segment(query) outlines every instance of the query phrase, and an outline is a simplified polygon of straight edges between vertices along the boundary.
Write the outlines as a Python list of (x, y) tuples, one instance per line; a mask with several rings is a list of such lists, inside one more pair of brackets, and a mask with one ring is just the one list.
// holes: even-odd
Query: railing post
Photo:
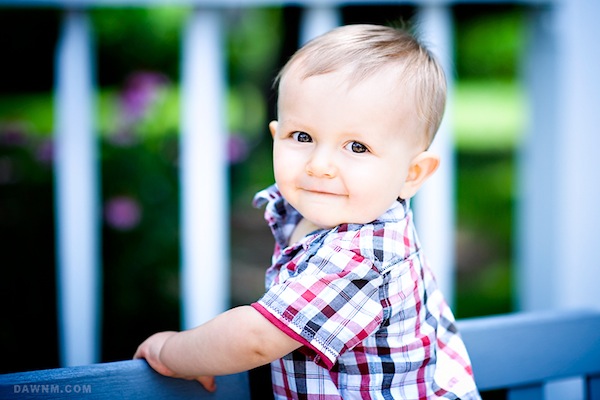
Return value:
[(299, 45), (301, 46), (310, 40), (340, 25), (341, 21), (340, 13), (337, 7), (333, 5), (312, 5), (303, 11), (302, 19), (301, 21)]
[(530, 9), (528, 29), (528, 49), (524, 67), (525, 83), (530, 100), (529, 111), (529, 125), (519, 155), (518, 192), (520, 196), (516, 211), (517, 231), (515, 246), (517, 253), (516, 287), (518, 296), (516, 300), (518, 309), (527, 310), (540, 310), (546, 308), (553, 308), (544, 292), (553, 293), (555, 285), (555, 261), (560, 256), (559, 248), (554, 241), (554, 233), (558, 228), (553, 211), (559, 205), (557, 176), (561, 165), (557, 162), (560, 151), (556, 137), (559, 133), (557, 128), (559, 105), (555, 85), (558, 79), (556, 38), (553, 29), (553, 15), (556, 11), (549, 7)]
[(182, 328), (187, 329), (196, 326), (224, 311), (228, 306), (229, 261), (228, 256), (228, 192), (226, 150), (226, 133), (224, 105), (226, 92), (222, 12), (216, 9), (196, 9), (191, 16), (184, 32), (182, 61), (181, 98), (182, 105), (180, 150), (181, 214), (181, 224), (182, 252), (180, 281), (182, 293)]
[(90, 25), (87, 14), (83, 11), (68, 11), (65, 15), (56, 55), (55, 142), (56, 159), (55, 168), (56, 221), (57, 243), (57, 275), (60, 359), (61, 365), (66, 366), (89, 364), (99, 360), (100, 275), (99, 271), (98, 188), (97, 148), (93, 125), (94, 91)]
[(526, 80), (531, 98), (530, 105), (530, 127), (522, 148), (519, 160), (519, 192), (521, 196), (517, 213), (518, 233), (515, 245), (517, 249), (519, 308), (527, 311), (559, 308), (600, 307), (600, 297), (597, 292), (600, 281), (600, 273), (597, 252), (600, 229), (599, 184), (600, 158), (597, 153), (600, 143), (599, 127), (600, 79), (597, 70), (600, 63), (600, 48), (597, 43), (600, 33), (600, 26), (595, 18), (600, 12), (600, 3), (595, 1), (575, 0), (571, 1), (557, 1), (552, 4), (534, 8), (530, 20), (530, 45), (526, 54)]
[(453, 303), (455, 289), (454, 284), (455, 261), (454, 238), (455, 222), (454, 179), (455, 169), (453, 135), (452, 128), (452, 102), (453, 84), (452, 53), (453, 43), (452, 26), (453, 22), (450, 8), (442, 4), (427, 4), (418, 8), (417, 20), (420, 37), (424, 43), (438, 58), (442, 64), (446, 74), (448, 85), (448, 98), (444, 118), (430, 150), (441, 156), (441, 163), (438, 170), (414, 198), (415, 220), (423, 246), (437, 278), (438, 283), (448, 302)]

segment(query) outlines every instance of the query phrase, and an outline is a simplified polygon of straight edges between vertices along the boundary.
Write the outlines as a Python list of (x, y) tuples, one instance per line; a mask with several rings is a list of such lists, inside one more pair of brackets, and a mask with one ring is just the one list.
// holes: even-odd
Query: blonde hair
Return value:
[(278, 85), (292, 67), (301, 69), (301, 79), (335, 71), (348, 66), (351, 70), (351, 83), (356, 83), (394, 64), (398, 65), (399, 82), (414, 92), (417, 114), (425, 126), (425, 140), (427, 147), (432, 142), (442, 120), (446, 99), (446, 80), (442, 67), (430, 51), (412, 35), (404, 30), (379, 25), (357, 24), (338, 27), (310, 41), (293, 55), (276, 77), (274, 84)]

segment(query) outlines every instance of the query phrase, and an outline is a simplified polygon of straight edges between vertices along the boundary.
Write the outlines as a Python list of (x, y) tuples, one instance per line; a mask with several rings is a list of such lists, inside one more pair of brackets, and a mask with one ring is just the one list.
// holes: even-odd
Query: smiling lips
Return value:
[(303, 191), (314, 194), (332, 196), (344, 196), (343, 194), (332, 192), (314, 188), (301, 188)]

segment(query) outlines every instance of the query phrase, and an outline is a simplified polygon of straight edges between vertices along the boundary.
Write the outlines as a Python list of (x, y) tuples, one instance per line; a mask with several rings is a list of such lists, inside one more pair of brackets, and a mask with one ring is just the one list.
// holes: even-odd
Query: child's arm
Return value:
[(200, 326), (190, 330), (179, 332), (161, 332), (151, 336), (138, 347), (133, 358), (145, 358), (156, 371), (164, 375), (192, 379), (198, 379), (203, 376), (224, 375), (248, 370), (273, 361), (300, 347), (300, 343), (286, 335), (250, 306), (241, 306), (228, 311)]

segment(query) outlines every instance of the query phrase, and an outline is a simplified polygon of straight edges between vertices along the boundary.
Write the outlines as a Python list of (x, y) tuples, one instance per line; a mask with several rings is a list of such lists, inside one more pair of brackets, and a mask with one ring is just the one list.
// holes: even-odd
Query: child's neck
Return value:
[(320, 229), (320, 228), (308, 220), (303, 217), (298, 223), (296, 227), (292, 233), (289, 243), (292, 244), (297, 242), (305, 236), (310, 233), (316, 230)]

